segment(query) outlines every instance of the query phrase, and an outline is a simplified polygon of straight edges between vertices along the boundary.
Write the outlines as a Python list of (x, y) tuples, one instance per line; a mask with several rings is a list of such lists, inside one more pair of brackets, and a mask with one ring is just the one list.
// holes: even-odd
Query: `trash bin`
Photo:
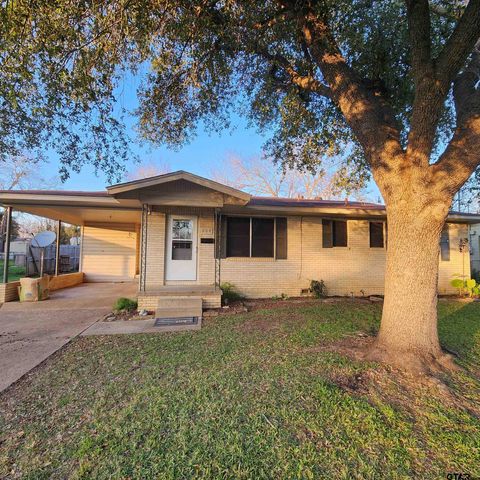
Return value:
[(32, 302), (45, 300), (49, 298), (49, 276), (45, 276), (41, 278), (20, 278), (19, 297), (21, 302)]

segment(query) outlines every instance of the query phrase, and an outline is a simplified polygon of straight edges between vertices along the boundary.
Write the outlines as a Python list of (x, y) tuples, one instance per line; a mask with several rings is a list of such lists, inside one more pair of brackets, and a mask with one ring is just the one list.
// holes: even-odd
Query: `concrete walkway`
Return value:
[(42, 302), (30, 303), (10, 302), (0, 306), (0, 392), (6, 388), (105, 315), (112, 310), (113, 303), (121, 296), (132, 298), (136, 296), (136, 283), (124, 283), (120, 284), (106, 283), (92, 283), (53, 292), (50, 299)]
[(89, 327), (81, 334), (82, 336), (99, 335), (135, 334), (140, 333), (156, 333), (177, 332), (181, 332), (201, 329), (201, 320), (196, 324), (180, 325), (168, 325), (156, 326), (154, 318), (147, 320), (118, 321), (106, 322), (101, 322), (95, 323)]

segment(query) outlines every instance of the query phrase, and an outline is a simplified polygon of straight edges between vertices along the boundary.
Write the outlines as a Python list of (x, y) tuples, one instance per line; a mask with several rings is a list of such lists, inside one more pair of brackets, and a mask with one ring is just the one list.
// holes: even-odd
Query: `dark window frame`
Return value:
[(441, 261), (446, 262), (450, 261), (450, 231), (449, 224), (446, 223), (443, 228), (441, 233), (440, 240), (440, 259)]
[[(386, 244), (385, 239), (385, 222), (381, 221), (369, 221), (369, 244), (370, 248), (379, 248), (384, 249)], [(372, 243), (372, 226), (374, 225), (381, 225), (381, 245), (379, 244), (373, 244), (377, 242), (373, 241)]]
[[(277, 219), (283, 218), (285, 217), (263, 216), (226, 215), (225, 243), (225, 250), (224, 258), (253, 258), (251, 259), (267, 258), (275, 260), (279, 260), (286, 259), (286, 245), (285, 248), (284, 257), (277, 258), (278, 241), (277, 232)], [(229, 246), (229, 227), (228, 227), (230, 219), (249, 219), (249, 255), (232, 255)], [(267, 220), (273, 222), (273, 229), (271, 241), (271, 250), (272, 254), (267, 256), (261, 255), (254, 255), (254, 245), (253, 232), (254, 228), (253, 223), (258, 220)], [(261, 236), (264, 242), (266, 237), (269, 240), (269, 236)], [(288, 222), (285, 221), (285, 229)], [(284, 241), (286, 241), (286, 232)]]
[[(322, 219), (322, 248), (348, 248), (348, 220), (332, 219)], [(342, 225), (343, 232), (340, 231), (339, 226)]]

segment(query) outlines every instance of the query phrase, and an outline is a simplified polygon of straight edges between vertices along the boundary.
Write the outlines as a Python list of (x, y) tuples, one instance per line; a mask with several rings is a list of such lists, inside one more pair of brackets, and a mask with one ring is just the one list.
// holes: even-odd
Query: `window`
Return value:
[(172, 222), (172, 260), (192, 260), (193, 224), (192, 220), (186, 219), (174, 219)]
[(384, 222), (369, 222), (370, 238), (370, 248), (384, 248)]
[(252, 246), (251, 257), (274, 257), (274, 219), (272, 218), (264, 219), (266, 218), (252, 218)]
[(224, 226), (222, 230), (225, 242), (222, 248), (221, 257), (262, 257), (282, 259), (287, 259), (287, 218), (235, 217), (227, 217), (222, 221)]
[(443, 229), (441, 233), (440, 244), (440, 248), (441, 260), (444, 261), (449, 261), (450, 259), (449, 233), (449, 228), (448, 224), (445, 224)]
[(250, 257), (250, 218), (240, 217), (227, 217), (227, 256), (232, 257)]
[(340, 247), (347, 247), (348, 243), (347, 225), (347, 221), (336, 220), (332, 220), (322, 219), (322, 232), (323, 248)]

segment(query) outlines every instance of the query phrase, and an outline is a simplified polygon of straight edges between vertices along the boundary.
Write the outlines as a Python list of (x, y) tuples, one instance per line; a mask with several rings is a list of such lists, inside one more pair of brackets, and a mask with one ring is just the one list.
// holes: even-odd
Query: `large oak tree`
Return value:
[(443, 358), (437, 334), (437, 294), (439, 237), (455, 192), (471, 177), (480, 162), (480, 92), (478, 88), (480, 53), (476, 48), (480, 33), (480, 1), (423, 0), (302, 0), (58, 0), (50, 2), (18, 0), (1, 2), (0, 153), (7, 156), (23, 150), (54, 148), (61, 156), (64, 175), (88, 161), (112, 174), (122, 168), (122, 158), (128, 154), (128, 141), (120, 119), (115, 96), (126, 71), (144, 77), (139, 92), (139, 132), (149, 141), (179, 146), (190, 139), (200, 121), (212, 130), (227, 127), (234, 109), (249, 117), (261, 130), (274, 132), (265, 149), (274, 160), (290, 166), (315, 167), (322, 155), (344, 153), (345, 170), (356, 178), (371, 172), (386, 202), (388, 221), (388, 244), (383, 315), (380, 332), (369, 357), (424, 370), (442, 364)]

